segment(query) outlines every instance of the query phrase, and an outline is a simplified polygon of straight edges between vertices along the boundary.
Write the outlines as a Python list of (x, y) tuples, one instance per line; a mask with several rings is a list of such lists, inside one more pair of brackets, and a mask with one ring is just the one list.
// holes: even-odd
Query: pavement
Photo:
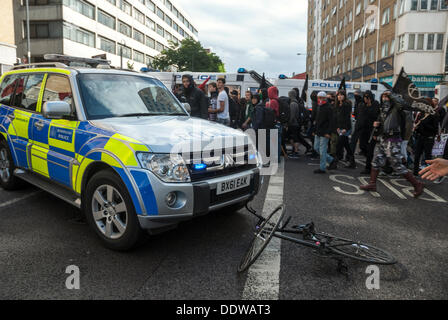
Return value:
[[(177, 229), (150, 238), (146, 245), (127, 253), (119, 253), (104, 248), (89, 227), (76, 219), (81, 215), (77, 209), (43, 191), (30, 187), (14, 192), (0, 191), (0, 299), (172, 299), (176, 300), (201, 299), (235, 300), (260, 298), (256, 292), (265, 292), (264, 299), (448, 299), (448, 249), (448, 181), (438, 185), (429, 182), (427, 192), (419, 199), (412, 199), (407, 182), (395, 177), (382, 177), (376, 193), (366, 193), (359, 189), (361, 165), (356, 169), (341, 169), (322, 175), (312, 174), (318, 163), (303, 155), (299, 159), (284, 161), (284, 173), (271, 179), (266, 178), (262, 190), (252, 204), (259, 211), (269, 208), (269, 188), (284, 201), (293, 224), (314, 221), (318, 230), (362, 241), (387, 250), (397, 258), (399, 263), (393, 266), (379, 266), (379, 289), (368, 289), (365, 284), (370, 274), (366, 273), (367, 264), (346, 260), (350, 274), (344, 275), (336, 271), (336, 261), (316, 256), (310, 249), (279, 239), (273, 241), (247, 273), (237, 274), (237, 266), (249, 244), (256, 219), (243, 209), (238, 212), (220, 211), (180, 224)], [(71, 264), (80, 268), (80, 290), (68, 290), (65, 285), (68, 275), (65, 270)], [(275, 266), (269, 270), (259, 269), (270, 265)], [(277, 284), (266, 289), (272, 281)]]

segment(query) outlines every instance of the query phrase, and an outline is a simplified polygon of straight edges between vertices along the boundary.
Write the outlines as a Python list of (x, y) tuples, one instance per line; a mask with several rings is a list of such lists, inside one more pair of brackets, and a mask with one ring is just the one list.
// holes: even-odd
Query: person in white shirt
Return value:
[(227, 94), (224, 88), (225, 86), (225, 78), (221, 78), (217, 80), (217, 84), (219, 93), (218, 98), (218, 104), (217, 109), (213, 110), (209, 110), (209, 112), (216, 113), (217, 115), (217, 122), (218, 122), (225, 125), (230, 126), (229, 104), (229, 99)]

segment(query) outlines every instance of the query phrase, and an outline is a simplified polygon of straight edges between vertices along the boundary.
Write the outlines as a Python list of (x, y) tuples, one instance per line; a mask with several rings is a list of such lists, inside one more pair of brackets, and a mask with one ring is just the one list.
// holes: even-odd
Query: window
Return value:
[(146, 54), (145, 60), (145, 64), (148, 66), (152, 67), (153, 62), (153, 58), (151, 56), (147, 55)]
[(132, 15), (132, 8), (130, 4), (126, 1), (122, 0), (119, 0), (119, 8), (123, 11), (129, 15)]
[(91, 47), (95, 47), (95, 37), (94, 33), (91, 32), (80, 28), (74, 25), (64, 22), (63, 27), (63, 37), (70, 40), (86, 45)]
[(179, 30), (179, 26), (174, 22), (173, 21), (173, 26), (172, 26), (175, 31), (178, 31)]
[[(49, 38), (49, 23), (47, 22), (38, 22), (30, 21), (30, 38), (34, 39), (45, 38)], [(26, 24), (24, 25), (25, 37), (27, 37), (26, 30), (27, 32)]]
[(395, 52), (395, 39), (392, 39), (390, 46), (390, 55), (393, 55)]
[(163, 12), (160, 8), (157, 8), (157, 15), (160, 19), (164, 20), (164, 16), (165, 16)]
[(157, 25), (157, 32), (160, 36), (164, 37), (164, 29), (159, 25)]
[(415, 50), (415, 34), (409, 34), (408, 37), (408, 50)]
[(100, 49), (108, 53), (114, 54), (116, 53), (115, 49), (115, 42), (105, 38), (101, 37), (99, 37), (100, 43)]
[(367, 61), (367, 57), (365, 52), (363, 52), (362, 57), (362, 65), (365, 65)]
[(348, 17), (348, 21), (351, 22), (352, 22), (353, 16), (352, 10), (351, 12), (350, 10)]
[(92, 19), (95, 19), (95, 15), (94, 6), (85, 1), (81, 0), (64, 0), (63, 3), (67, 6), (76, 11)]
[(49, 101), (64, 101), (68, 103), (72, 107), (72, 91), (70, 85), (69, 79), (65, 76), (50, 74), (46, 81), (45, 90), (43, 95), (43, 99), (42, 103)]
[(351, 69), (351, 61), (349, 58), (347, 61), (347, 71), (350, 71)]
[(382, 25), (388, 24), (390, 21), (390, 8), (388, 8), (384, 10), (382, 18)]
[(146, 18), (146, 26), (152, 30), (154, 31), (156, 30), (156, 26), (154, 21), (147, 17)]
[(116, 5), (116, 0), (106, 0), (109, 2), (114, 5)]
[(428, 0), (420, 0), (420, 9), (423, 10), (427, 10), (428, 8)]
[(423, 34), (419, 34), (418, 37), (417, 46), (417, 50), (423, 50), (424, 48), (424, 41), (425, 35)]
[(172, 36), (169, 32), (165, 32), (165, 39), (168, 39), (166, 40), (171, 41), (172, 40)]
[(172, 25), (172, 19), (167, 15), (165, 15), (165, 19), (164, 19), (167, 24), (171, 27)]
[(154, 49), (155, 47), (155, 40), (147, 36), (146, 37), (146, 45), (149, 47)]
[(394, 4), (393, 19), (396, 19), (398, 15), (398, 4), (396, 1)]
[(21, 105), (16, 106), (32, 111), (36, 111), (37, 104), (40, 91), (42, 83), (44, 76), (44, 74), (29, 74), (27, 78), (25, 87), (21, 96)]
[(381, 53), (381, 58), (384, 58), (388, 56), (389, 54), (388, 42), (387, 41), (382, 44)]
[(134, 18), (142, 24), (145, 24), (145, 15), (141, 12), (138, 10), (134, 8)]
[(369, 63), (371, 63), (375, 61), (375, 52), (374, 48), (371, 48), (369, 52)]
[(118, 31), (123, 34), (129, 37), (133, 36), (132, 35), (132, 28), (128, 25), (121, 21), (119, 21), (118, 24)]
[(370, 22), (370, 24), (368, 28), (369, 28), (369, 33), (371, 33), (375, 31), (375, 29), (376, 19), (372, 19)]
[(154, 13), (155, 13), (155, 9), (156, 7), (154, 3), (150, 0), (146, 0), (146, 7), (150, 8), (148, 9), (150, 10)]
[(133, 39), (144, 44), (145, 42), (145, 37), (143, 33), (135, 29), (134, 28)]
[(359, 15), (361, 11), (361, 5), (363, 4), (359, 3), (358, 4), (356, 8), (356, 13), (355, 11), (356, 15)]
[(157, 42), (156, 43), (156, 50), (160, 52), (164, 51), (163, 50), (163, 45), (161, 43)]
[(404, 50), (405, 42), (405, 35), (401, 35), (400, 37), (399, 35), (398, 51), (400, 52)]
[(0, 104), (3, 104), (11, 107), (13, 100), (15, 88), (18, 82), (18, 75), (10, 75), (5, 77), (1, 84), (0, 91)]
[(441, 50), (443, 49), (444, 35), (445, 34), (439, 34), (438, 33), (437, 38), (436, 50)]
[(427, 43), (426, 50), (434, 50), (434, 44), (435, 38), (435, 34), (428, 34), (427, 39)]
[(341, 30), (343, 25), (343, 21), (341, 21), (343, 20), (339, 21), (339, 30)]
[(118, 44), (118, 55), (122, 55), (123, 57), (124, 58), (131, 59), (131, 50), (130, 48), (125, 46), (121, 44)]
[(448, 10), (448, 1), (440, 1), (440, 9), (443, 10)]
[(411, 6), (410, 10), (414, 10), (414, 11), (418, 9), (418, 0), (411, 0)]
[(103, 11), (102, 10), (98, 10), (98, 22), (111, 28), (115, 30), (116, 26), (116, 23), (115, 18), (109, 15)]
[(144, 63), (144, 54), (141, 52), (134, 50), (134, 56), (133, 60), (140, 63)]
[(438, 8), (438, 1), (440, 0), (431, 0), (430, 10), (437, 10)]

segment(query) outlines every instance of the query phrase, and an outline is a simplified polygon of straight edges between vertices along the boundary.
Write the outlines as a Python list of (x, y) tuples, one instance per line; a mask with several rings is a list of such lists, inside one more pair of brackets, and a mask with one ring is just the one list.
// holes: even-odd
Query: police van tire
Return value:
[(17, 178), (13, 173), (15, 169), (15, 165), (8, 145), (5, 140), (1, 140), (0, 143), (0, 185), (3, 189), (8, 190), (16, 190), (23, 187), (24, 183), (22, 179)]
[[(134, 206), (126, 187), (118, 175), (111, 169), (97, 172), (89, 181), (86, 188), (86, 192), (83, 203), (83, 209), (86, 215), (86, 219), (107, 248), (118, 251), (128, 251), (144, 243), (147, 239), (148, 235), (140, 226)], [(119, 223), (125, 228), (118, 229)], [(114, 190), (110, 192), (113, 199), (110, 199), (109, 190)], [(106, 235), (114, 231), (118, 231), (111, 235)], [(104, 216), (97, 215), (100, 211)], [(108, 223), (111, 231), (108, 232)], [(103, 203), (99, 203), (103, 200), (107, 200)], [(94, 207), (97, 211), (94, 214)], [(101, 194), (103, 198), (97, 196)]]

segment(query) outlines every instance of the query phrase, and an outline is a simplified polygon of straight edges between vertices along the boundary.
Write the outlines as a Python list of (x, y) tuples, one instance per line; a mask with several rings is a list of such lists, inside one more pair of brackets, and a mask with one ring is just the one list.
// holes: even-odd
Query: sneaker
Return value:
[(317, 169), (313, 171), (315, 172), (313, 173), (318, 174), (325, 174), (326, 172), (327, 171), (323, 171), (319, 169)]
[(299, 159), (299, 153), (295, 152), (288, 155), (288, 157), (292, 159)]

